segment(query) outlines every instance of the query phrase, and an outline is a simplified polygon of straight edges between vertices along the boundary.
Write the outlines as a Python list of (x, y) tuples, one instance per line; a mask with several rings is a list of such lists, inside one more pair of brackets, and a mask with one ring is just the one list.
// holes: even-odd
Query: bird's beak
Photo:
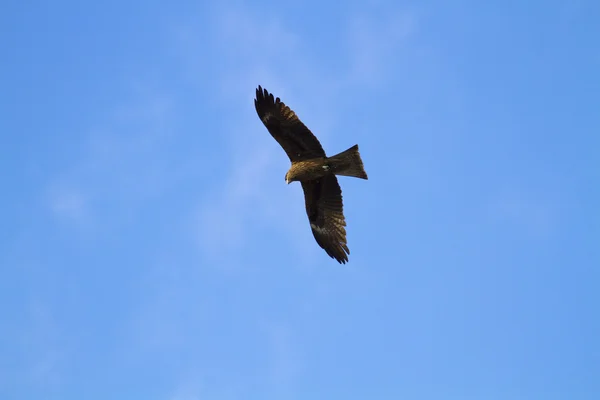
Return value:
[(290, 182), (286, 177), (286, 184), (290, 184)]

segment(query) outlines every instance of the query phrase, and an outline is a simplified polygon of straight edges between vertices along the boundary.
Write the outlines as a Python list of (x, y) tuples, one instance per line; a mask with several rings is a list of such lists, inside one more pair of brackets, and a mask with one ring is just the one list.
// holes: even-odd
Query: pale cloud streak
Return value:
[(45, 197), (49, 210), (58, 217), (78, 223), (89, 228), (110, 222), (103, 217), (107, 208), (116, 209), (115, 215), (135, 207), (140, 200), (164, 190), (169, 181), (169, 174), (166, 163), (167, 154), (164, 154), (162, 145), (169, 140), (172, 133), (170, 126), (170, 119), (172, 108), (171, 100), (166, 96), (136, 84), (132, 91), (136, 94), (132, 100), (119, 104), (106, 113), (106, 119), (85, 132), (81, 147), (77, 153), (73, 153), (70, 167), (58, 173), (47, 185)]
[(417, 19), (413, 13), (402, 11), (393, 11), (383, 15), (379, 15), (377, 19), (363, 14), (352, 17), (348, 25), (347, 42), (350, 65), (347, 78), (349, 85), (360, 84), (371, 86), (376, 86), (385, 81), (385, 77), (394, 72), (394, 64), (386, 61), (398, 55), (401, 51), (403, 45), (417, 29)]
[(83, 223), (88, 211), (87, 210), (87, 204), (85, 196), (79, 189), (72, 187), (55, 187), (49, 190), (48, 199), (49, 206), (54, 215), (61, 219), (76, 223)]

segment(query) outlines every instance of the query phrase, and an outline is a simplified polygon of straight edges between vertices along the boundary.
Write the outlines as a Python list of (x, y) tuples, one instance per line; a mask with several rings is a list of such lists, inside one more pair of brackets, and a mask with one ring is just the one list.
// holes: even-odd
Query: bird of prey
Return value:
[(301, 183), (305, 198), (305, 206), (313, 235), (317, 243), (332, 258), (344, 264), (348, 261), (349, 250), (346, 237), (346, 223), (343, 211), (342, 193), (336, 175), (368, 179), (359, 153), (358, 144), (336, 155), (328, 157), (318, 140), (291, 109), (280, 100), (259, 85), (256, 91), (255, 106), (257, 114), (271, 135), (285, 151), (291, 162), (291, 166), (285, 176), (286, 184), (296, 181)]

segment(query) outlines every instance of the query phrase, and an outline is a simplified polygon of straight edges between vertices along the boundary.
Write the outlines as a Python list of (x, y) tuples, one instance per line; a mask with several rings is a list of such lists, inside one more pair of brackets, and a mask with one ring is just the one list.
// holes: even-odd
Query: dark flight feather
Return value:
[(293, 111), (281, 101), (278, 97), (276, 98), (265, 89), (260, 86), (256, 89), (256, 97), (254, 101), (257, 113), (261, 120), (275, 140), (280, 144), (292, 162), (310, 159), (320, 157), (325, 157), (325, 152), (317, 138), (312, 133), (299, 119)]
[(337, 179), (334, 175), (329, 175), (320, 179), (311, 181), (305, 181), (301, 182), (305, 197), (305, 205), (312, 232), (319, 246), (325, 250), (328, 255), (341, 263), (346, 263), (350, 252), (347, 243), (345, 227), (346, 223), (343, 210), (342, 192)]

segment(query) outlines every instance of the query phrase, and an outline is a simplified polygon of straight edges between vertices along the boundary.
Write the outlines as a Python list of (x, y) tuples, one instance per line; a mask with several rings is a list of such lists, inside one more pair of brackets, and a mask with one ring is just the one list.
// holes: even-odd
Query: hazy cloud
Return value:
[(387, 74), (393, 73), (394, 65), (388, 62), (390, 58), (395, 57), (410, 36), (415, 33), (417, 24), (414, 14), (406, 12), (393, 11), (384, 15), (380, 15), (376, 18), (363, 14), (352, 17), (348, 25), (348, 52), (350, 60), (350, 69), (348, 73), (348, 80), (353, 84), (359, 84), (375, 85), (384, 81)]
[(49, 206), (54, 215), (60, 218), (74, 222), (81, 223), (86, 216), (87, 212), (87, 206), (85, 197), (78, 188), (71, 187), (55, 187), (50, 190), (48, 196)]
[(47, 185), (47, 200), (51, 211), (61, 218), (90, 225), (111, 222), (104, 217), (108, 208), (118, 212), (110, 214), (114, 217), (135, 207), (143, 198), (160, 192), (169, 184), (170, 174), (166, 162), (168, 155), (164, 151), (164, 146), (171, 138), (170, 117), (172, 108), (171, 99), (148, 88), (141, 89), (137, 83), (130, 89), (134, 95), (131, 100), (117, 105), (106, 113), (106, 119), (98, 122), (85, 133), (80, 149), (74, 153), (70, 166), (64, 170), (57, 173)]

